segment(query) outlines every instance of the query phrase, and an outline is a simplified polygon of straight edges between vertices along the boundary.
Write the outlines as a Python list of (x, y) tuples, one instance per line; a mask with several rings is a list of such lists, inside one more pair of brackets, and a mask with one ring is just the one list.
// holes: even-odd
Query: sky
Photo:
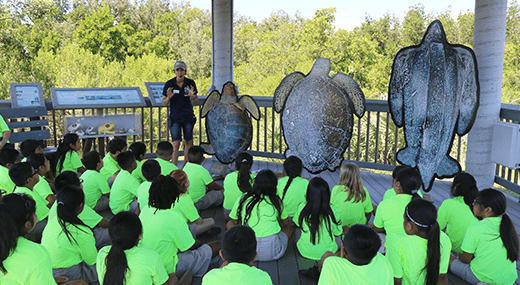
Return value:
[[(238, 14), (249, 17), (258, 22), (260, 22), (274, 12), (282, 9), (290, 15), (294, 15), (298, 11), (304, 19), (312, 18), (317, 9), (336, 7), (337, 10), (335, 14), (336, 20), (335, 24), (337, 29), (351, 29), (359, 25), (363, 22), (367, 14), (376, 20), (389, 13), (398, 17), (402, 20), (409, 7), (420, 3), (424, 5), (426, 13), (441, 12), (451, 10), (453, 14), (457, 15), (460, 11), (474, 11), (476, 0), (424, 0), (420, 1), (406, 0), (319, 0), (315, 1), (301, 0), (263, 0), (259, 1), (249, 0), (234, 0), (234, 9)], [(211, 10), (211, 0), (190, 0), (191, 7)]]

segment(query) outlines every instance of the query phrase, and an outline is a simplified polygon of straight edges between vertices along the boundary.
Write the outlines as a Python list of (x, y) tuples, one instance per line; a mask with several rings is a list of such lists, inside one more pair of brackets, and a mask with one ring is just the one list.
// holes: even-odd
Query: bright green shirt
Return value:
[(0, 273), (0, 284), (22, 284), (41, 285), (56, 284), (52, 273), (51, 260), (49, 254), (45, 248), (39, 244), (30, 241), (22, 237), (19, 236), (15, 250), (11, 252), (7, 259), (3, 261), (3, 264), (7, 270), (7, 274)]
[(461, 246), (465, 236), (467, 228), (479, 220), (474, 216), (472, 211), (468, 205), (464, 201), (464, 197), (460, 196), (453, 198), (444, 200), (438, 211), (438, 222), (441, 229), (446, 228), (446, 234), (449, 236), (452, 243), (452, 250), (459, 253), (462, 253)]
[(301, 236), (297, 243), (297, 247), (301, 255), (306, 258), (314, 260), (320, 260), (323, 254), (328, 251), (336, 252), (338, 249), (337, 243), (335, 241), (335, 237), (340, 235), (342, 232), (341, 223), (335, 206), (331, 205), (334, 216), (338, 224), (333, 223), (332, 218), (330, 221), (330, 225), (332, 236), (330, 235), (324, 222), (322, 221), (316, 234), (314, 246), (311, 242), (311, 234), (309, 226), (304, 220), (300, 226), (299, 220), (301, 212), (307, 203), (306, 202), (299, 205), (293, 220), (296, 225), (302, 229)]
[(373, 211), (373, 207), (368, 190), (364, 186), (365, 196), (366, 194), (365, 200), (354, 203), (354, 197), (350, 201), (346, 201), (348, 194), (346, 187), (342, 185), (337, 185), (333, 187), (331, 194), (331, 202), (339, 211), (339, 216), (341, 220), (342, 226), (351, 226), (355, 224), (367, 224), (365, 213), (369, 213)]
[(13, 192), (16, 186), (9, 176), (9, 170), (7, 167), (3, 166), (0, 165), (0, 189), (2, 189), (6, 191), (7, 193), (5, 194), (9, 194)]
[(104, 194), (110, 193), (110, 188), (108, 184), (107, 179), (101, 173), (94, 170), (87, 170), (81, 175), (81, 179), (83, 179), (83, 189), (85, 196), (85, 204), (92, 208), (95, 207), (100, 197)]
[(375, 284), (382, 285), (393, 285), (394, 283), (392, 266), (391, 265), (387, 258), (378, 252), (368, 265), (355, 265), (345, 258), (337, 257), (335, 256), (325, 259), (319, 279), (318, 285), (371, 285)]
[[(79, 215), (78, 213), (78, 218), (89, 227), (93, 228), (99, 224), (99, 223), (104, 218), (96, 212), (91, 208), (89, 206), (85, 205), (83, 210)], [(57, 203), (54, 203), (50, 209), (49, 211), (49, 215), (48, 216), (49, 220), (56, 219), (57, 217)]]
[(46, 200), (49, 195), (53, 195), (54, 194), (49, 184), (45, 179), (44, 177), (39, 175), (39, 182), (34, 186), (33, 190), (40, 195), (40, 197), (48, 203), (48, 201)]
[(74, 239), (71, 242), (63, 231), (57, 219), (50, 219), (43, 232), (42, 237), (42, 244), (47, 250), (49, 252), (52, 263), (52, 268), (68, 268), (84, 261), (88, 265), (95, 265), (97, 254), (97, 250), (95, 246), (95, 240), (93, 232), (87, 227), (79, 225), (79, 229), (72, 225), (67, 223), (67, 228)]
[(300, 177), (295, 177), (287, 190), (284, 199), (283, 196), (284, 189), (290, 177), (286, 176), (278, 180), (277, 189), (277, 193), (280, 198), (283, 199), (283, 204), (289, 217), (294, 217), (297, 211), (300, 204), (306, 201), (306, 193), (309, 182), (308, 180)]
[(35, 192), (25, 187), (18, 187), (18, 185), (15, 189), (14, 193), (21, 193), (25, 194), (29, 196), (35, 200), (36, 204), (36, 209), (37, 221), (39, 222), (46, 218), (49, 214), (49, 208), (47, 207), (48, 201), (41, 198), (41, 196)]
[(65, 155), (65, 157), (63, 161), (63, 167), (61, 171), (58, 171), (60, 163), (60, 161), (58, 161), (58, 163), (56, 167), (56, 173), (59, 174), (63, 172), (64, 171), (70, 171), (77, 172), (78, 168), (83, 167), (83, 164), (79, 155), (76, 151), (72, 150), (69, 150)]
[[(140, 247), (135, 246), (124, 251), (127, 260), (128, 268), (125, 275), (126, 279), (124, 285), (142, 285), (163, 284), (167, 281), (169, 277), (165, 269), (162, 261), (160, 257), (156, 252)], [(112, 246), (104, 246), (99, 252), (97, 257), (96, 268), (100, 284), (101, 285), (103, 284), (103, 280), (106, 272), (106, 258)]]
[[(257, 203), (252, 210), (247, 225), (253, 229), (257, 238), (266, 237), (275, 234), (279, 233), (281, 229), (279, 222), (277, 218), (277, 212), (275, 207), (269, 202), (265, 200), (261, 200), (261, 202)], [(239, 198), (235, 203), (231, 212), (230, 213), (230, 218), (237, 220), (238, 218), (237, 213), (241, 198)], [(245, 216), (245, 206), (251, 198), (249, 198), (244, 204), (241, 214), (243, 220)], [(281, 214), (281, 220), (288, 218), (287, 213), (283, 210)], [(240, 223), (242, 221), (237, 221)]]
[(0, 115), (0, 136), (1, 137), (4, 135), (2, 134), (1, 133), (3, 133), (5, 131), (10, 131), (10, 130), (2, 115)]
[(181, 194), (178, 199), (175, 203), (173, 209), (181, 214), (184, 219), (188, 222), (193, 222), (199, 218), (200, 218), (200, 216), (197, 210), (194, 205), (193, 200), (187, 195), (189, 194)]
[(379, 205), (376, 212), (374, 220), (374, 226), (385, 229), (387, 238), (384, 244), (388, 246), (389, 238), (397, 234), (401, 234), (405, 235), (404, 226), (403, 227), (405, 209), (408, 204), (412, 199), (412, 195), (406, 194), (399, 194), (387, 200), (383, 200)]
[(178, 251), (187, 251), (195, 242), (186, 222), (179, 213), (171, 209), (159, 210), (153, 207), (149, 207), (143, 209), (139, 217), (143, 226), (143, 234), (139, 246), (155, 251), (160, 255), (166, 269), (167, 273), (175, 273), (178, 261)]
[[(224, 194), (223, 209), (231, 210), (237, 199), (242, 196), (243, 192), (239, 189), (238, 182), (238, 177), (239, 171), (234, 171), (234, 172), (227, 174), (225, 178), (223, 184), (224, 189)], [(256, 175), (252, 173), (250, 174), (251, 180), (251, 186), (256, 176)]]
[(159, 164), (161, 168), (161, 174), (167, 176), (174, 170), (178, 169), (178, 167), (172, 163), (168, 161), (161, 158), (155, 158), (155, 159)]
[[(426, 270), (422, 270), (426, 267), (427, 253), (427, 244), (428, 240), (416, 235), (399, 235), (401, 236), (394, 236), (395, 242), (391, 243), (387, 248), (386, 256), (389, 260), (392, 266), (394, 274), (394, 278), (402, 278), (402, 284), (425, 284)], [(451, 243), (448, 236), (444, 232), (440, 231), (440, 261), (439, 274), (447, 274), (451, 249)]]
[(143, 207), (148, 207), (149, 199), (149, 192), (152, 182), (146, 181), (142, 183), (141, 183), (137, 190), (137, 197), (140, 208), (141, 209), (145, 208)]
[(107, 153), (103, 159), (103, 167), (100, 169), (100, 173), (107, 179), (114, 176), (117, 171), (121, 169), (118, 164), (116, 160), (109, 154), (111, 153)]
[(111, 210), (114, 215), (122, 211), (127, 211), (130, 209), (130, 205), (137, 197), (137, 190), (140, 185), (138, 181), (126, 170), (121, 170), (116, 177), (112, 186), (111, 192), (111, 196), (109, 200), (109, 206)]
[(133, 176), (137, 179), (139, 183), (143, 183), (143, 182), (147, 181), (144, 177), (142, 171), (142, 167), (143, 163), (140, 161), (138, 161), (136, 160), (137, 167), (136, 168), (132, 173), (132, 177)]
[(271, 278), (268, 273), (257, 268), (244, 264), (240, 263), (232, 262), (222, 268), (216, 268), (210, 271), (203, 276), (202, 281), (202, 285), (219, 285), (223, 284), (246, 285), (273, 285)]
[(208, 170), (207, 170), (201, 165), (187, 162), (183, 169), (187, 175), (190, 183), (187, 193), (192, 199), (194, 203), (196, 202), (206, 194), (206, 186), (210, 184), (213, 180)]
[(474, 254), (474, 258), (470, 263), (471, 270), (478, 279), (483, 282), (502, 285), (515, 283), (517, 277), (516, 261), (512, 262), (507, 259), (507, 252), (500, 237), (500, 229), (501, 217), (488, 217), (470, 226), (467, 230), (461, 249), (465, 252)]
[[(395, 188), (391, 188), (387, 190), (386, 189), (385, 195), (384, 193), (383, 200), (385, 200), (391, 198), (397, 195), (394, 189)], [(419, 189), (417, 193), (422, 199), (423, 197), (423, 195), (421, 191)]]

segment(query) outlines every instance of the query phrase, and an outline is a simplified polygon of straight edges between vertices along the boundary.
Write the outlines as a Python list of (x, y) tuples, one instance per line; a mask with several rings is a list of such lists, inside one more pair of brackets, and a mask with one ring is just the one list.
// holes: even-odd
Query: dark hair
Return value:
[(237, 182), (238, 188), (242, 191), (240, 192), (246, 193), (250, 191), (252, 187), (253, 181), (250, 170), (252, 166), (253, 162), (253, 156), (246, 152), (242, 152), (237, 155), (235, 162), (235, 166), (238, 171)]
[(125, 152), (121, 152), (117, 157), (117, 162), (120, 167), (124, 170), (127, 170), (131, 168), (133, 163), (135, 162), (135, 158), (133, 154), (129, 151), (123, 151)]
[(40, 153), (34, 153), (30, 155), (29, 155), (26, 162), (27, 162), (36, 170), (38, 170), (40, 166), (44, 166), (47, 159), (44, 154)]
[(173, 146), (170, 142), (166, 141), (163, 141), (158, 143), (156, 152), (157, 156), (162, 157), (169, 157), (173, 152)]
[(425, 271), (426, 269), (426, 285), (436, 285), (438, 281), (441, 255), (440, 250), (440, 227), (437, 221), (437, 209), (431, 202), (421, 199), (414, 199), (406, 206), (404, 217), (406, 221), (414, 223), (419, 231), (423, 233), (427, 236), (427, 253)]
[(392, 172), (392, 178), (395, 179), (396, 179), (399, 172), (400, 171), (408, 167), (401, 165), (399, 165), (395, 167)]
[(147, 181), (153, 181), (154, 178), (158, 177), (161, 173), (161, 168), (159, 163), (155, 160), (147, 160), (147, 161), (143, 163), (141, 168), (143, 176)]
[(13, 164), (9, 169), (9, 176), (16, 186), (22, 187), (26, 185), (27, 181), (33, 174), (33, 169), (31, 165), (27, 162), (22, 162), (17, 164)]
[(340, 222), (335, 217), (330, 204), (330, 189), (328, 183), (323, 179), (319, 177), (315, 177), (310, 180), (307, 188), (306, 197), (306, 204), (302, 210), (299, 217), (298, 222), (302, 227), (303, 232), (303, 223), (305, 222), (308, 226), (310, 230), (311, 243), (314, 245), (320, 240), (320, 226), (323, 224), (332, 240), (334, 239), (332, 232), (332, 223), (339, 225)]
[(149, 206), (158, 209), (170, 209), (178, 198), (181, 193), (177, 182), (173, 177), (161, 175), (154, 179), (150, 187), (149, 194)]
[(396, 181), (400, 182), (403, 193), (407, 194), (412, 195), (413, 199), (421, 198), (417, 193), (422, 183), (420, 173), (415, 168), (407, 167), (398, 172), (397, 176)]
[(283, 165), (284, 167), (285, 172), (288, 176), (289, 178), (287, 182), (283, 191), (282, 200), (284, 199), (287, 191), (294, 178), (300, 176), (303, 169), (302, 162), (298, 157), (294, 156), (290, 156), (285, 160)]
[(16, 149), (10, 148), (5, 148), (5, 147), (0, 150), (0, 165), (6, 167), (7, 164), (13, 164), (20, 158), (20, 154)]
[(203, 162), (204, 156), (204, 150), (202, 147), (198, 146), (193, 146), (188, 149), (188, 158), (189, 162), (197, 164), (201, 164)]
[(476, 198), (478, 194), (477, 182), (472, 175), (464, 172), (457, 174), (454, 178), (451, 188), (454, 197), (463, 196), (465, 204), (469, 206), (472, 211), (473, 207), (473, 203)]
[(356, 265), (365, 265), (369, 264), (376, 255), (378, 251), (381, 246), (381, 240), (379, 236), (373, 229), (366, 225), (358, 224), (351, 226), (345, 235), (342, 242), (346, 253), (350, 262)]
[(55, 178), (54, 184), (55, 188), (55, 190), (58, 192), (64, 187), (68, 185), (76, 186), (77, 187), (81, 187), (81, 182), (76, 173), (72, 171), (65, 171), (61, 173)]
[(140, 161), (143, 160), (139, 157), (142, 155), (146, 155), (146, 146), (144, 143), (140, 142), (135, 142), (130, 145), (129, 150), (133, 153), (136, 160)]
[[(246, 193), (240, 200), (237, 215), (237, 219), (240, 223), (245, 225), (249, 220), (254, 207), (261, 202), (264, 201), (274, 206), (277, 212), (278, 219), (280, 219), (282, 211), (282, 201), (277, 194), (277, 176), (270, 170), (262, 170), (257, 175), (253, 186), (250, 192)], [(245, 216), (242, 218), (242, 210), (245, 210)]]
[(107, 149), (110, 153), (115, 155), (118, 151), (123, 151), (127, 145), (126, 141), (121, 138), (113, 138), (108, 144)]
[(96, 151), (89, 151), (83, 155), (83, 157), (81, 160), (86, 169), (91, 170), (96, 170), (98, 163), (102, 162), (101, 161), (101, 157), (100, 154)]
[(514, 263), (519, 257), (519, 239), (513, 223), (510, 217), (506, 213), (507, 203), (505, 195), (502, 192), (495, 189), (488, 188), (479, 192), (477, 197), (475, 203), (480, 205), (484, 208), (490, 207), (495, 215), (498, 216), (503, 215), (500, 224), (500, 237), (507, 252), (507, 259)]
[(33, 216), (36, 211), (36, 203), (29, 195), (14, 193), (4, 196), (0, 202), (0, 271), (4, 274), (8, 273), (4, 265), (4, 262), (17, 247), (18, 238), (25, 235), (24, 228), (26, 222), (31, 221)]
[(55, 156), (56, 160), (53, 165), (53, 169), (56, 169), (56, 164), (58, 167), (57, 172), (59, 173), (62, 171), (63, 167), (64, 160), (67, 153), (70, 152), (75, 151), (69, 147), (72, 144), (76, 144), (79, 139), (79, 136), (75, 133), (66, 133), (60, 142)]
[(125, 274), (129, 267), (128, 266), (126, 255), (124, 251), (133, 247), (136, 246), (139, 240), (139, 236), (142, 232), (142, 224), (138, 216), (132, 212), (123, 211), (115, 215), (109, 222), (108, 230), (112, 243), (110, 250), (107, 255), (105, 260), (106, 270), (103, 281), (104, 284), (108, 284), (121, 285), (125, 284)]
[(249, 264), (253, 259), (255, 257), (257, 244), (255, 233), (251, 228), (245, 225), (236, 225), (224, 233), (222, 240), (222, 253), (227, 262), (236, 262), (245, 264)]
[(67, 185), (59, 189), (56, 196), (57, 200), (57, 213), (58, 221), (63, 231), (66, 235), (69, 241), (71, 242), (77, 243), (74, 237), (67, 228), (67, 224), (71, 225), (82, 231), (86, 232), (85, 230), (79, 227), (80, 226), (86, 227), (92, 231), (93, 230), (89, 227), (80, 219), (78, 217), (77, 211), (82, 203), (84, 203), (84, 193), (82, 189), (76, 186), (71, 185)]
[(39, 141), (32, 139), (27, 139), (20, 144), (20, 150), (23, 156), (26, 157), (30, 156), (30, 155), (35, 153), (36, 149), (39, 147), (41, 147), (41, 141)]

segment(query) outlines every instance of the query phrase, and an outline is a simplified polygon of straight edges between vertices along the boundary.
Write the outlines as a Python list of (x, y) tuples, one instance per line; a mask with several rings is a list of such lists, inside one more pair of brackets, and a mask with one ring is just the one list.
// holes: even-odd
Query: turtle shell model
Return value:
[(353, 114), (359, 117), (363, 116), (365, 108), (365, 100), (363, 92), (354, 79), (344, 73), (337, 73), (332, 78), (328, 75), (330, 71), (330, 61), (325, 58), (320, 58), (314, 64), (309, 74), (305, 76), (302, 72), (294, 72), (285, 77), (275, 91), (273, 104), (276, 112), (281, 112), (281, 116), (284, 138), (288, 148), (285, 153), (285, 157), (296, 156), (301, 159), (305, 168), (310, 172), (315, 174), (327, 169), (334, 171), (342, 162), (344, 153), (350, 142), (353, 125)]
[(393, 63), (388, 102), (393, 121), (397, 127), (404, 127), (404, 132), (406, 147), (398, 151), (396, 160), (405, 165), (417, 168), (421, 174), (423, 187), (427, 192), (431, 189), (435, 177), (443, 178), (452, 177), (461, 171), (461, 165), (449, 155), (455, 134), (461, 136), (470, 131), (476, 117), (479, 99), (479, 88), (477, 62), (474, 52), (469, 47), (449, 44), (440, 21), (435, 20), (428, 28), (419, 46), (406, 47), (398, 52)]
[(228, 164), (232, 162), (239, 153), (246, 150), (250, 147), (252, 139), (252, 125), (250, 117), (247, 112), (257, 120), (260, 118), (260, 111), (258, 106), (252, 97), (247, 95), (242, 95), (239, 100), (235, 90), (235, 85), (231, 82), (224, 83), (222, 94), (217, 91), (213, 91), (205, 101), (202, 107), (201, 114), (202, 118), (206, 117), (206, 129), (210, 144), (217, 158), (221, 163)]

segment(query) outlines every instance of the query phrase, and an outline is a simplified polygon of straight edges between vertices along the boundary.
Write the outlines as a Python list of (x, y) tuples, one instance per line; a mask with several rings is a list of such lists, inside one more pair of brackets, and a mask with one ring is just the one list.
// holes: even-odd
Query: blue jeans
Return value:
[[(182, 139), (182, 135), (183, 133), (184, 139), (184, 140), (189, 141), (193, 139), (193, 132), (194, 124), (192, 124), (192, 118), (188, 118), (181, 120), (171, 121), (170, 130), (171, 131), (172, 141), (181, 141)], [(182, 129), (182, 133), (181, 132)]]

